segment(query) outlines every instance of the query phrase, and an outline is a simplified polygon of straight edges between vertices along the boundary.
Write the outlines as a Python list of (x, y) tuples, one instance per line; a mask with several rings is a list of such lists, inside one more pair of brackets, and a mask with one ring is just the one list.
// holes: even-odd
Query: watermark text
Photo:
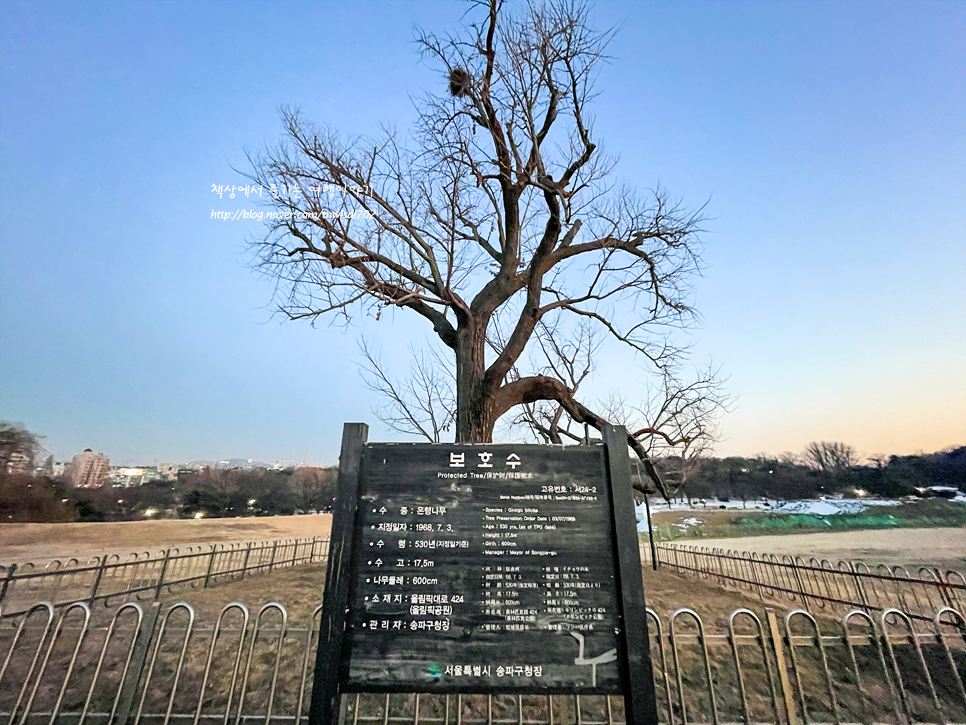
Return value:
[(293, 211), (289, 210), (264, 212), (247, 209), (238, 209), (233, 212), (229, 211), (221, 211), (212, 209), (210, 218), (224, 221), (247, 220), (267, 221), (286, 220), (304, 220), (317, 221), (321, 219), (346, 219), (369, 218), (373, 216), (370, 211), (363, 209), (341, 210), (334, 211), (324, 210), (313, 212)]

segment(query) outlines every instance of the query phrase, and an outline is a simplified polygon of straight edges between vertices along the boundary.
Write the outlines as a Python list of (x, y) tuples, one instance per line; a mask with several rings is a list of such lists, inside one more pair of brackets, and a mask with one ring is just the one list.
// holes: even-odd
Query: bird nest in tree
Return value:
[(470, 94), (473, 79), (471, 74), (463, 68), (458, 67), (451, 70), (448, 77), (449, 85), (449, 90), (454, 97), (464, 97)]

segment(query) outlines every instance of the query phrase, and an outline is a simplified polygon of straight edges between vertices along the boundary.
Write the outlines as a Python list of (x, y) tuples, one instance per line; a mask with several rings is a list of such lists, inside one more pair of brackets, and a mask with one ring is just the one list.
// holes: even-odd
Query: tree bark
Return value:
[(492, 441), (493, 429), (496, 421), (490, 401), (492, 392), (485, 378), (485, 338), (486, 324), (468, 315), (457, 327), (456, 364), (456, 382), (457, 404), (456, 431), (455, 439), (457, 443), (487, 443)]

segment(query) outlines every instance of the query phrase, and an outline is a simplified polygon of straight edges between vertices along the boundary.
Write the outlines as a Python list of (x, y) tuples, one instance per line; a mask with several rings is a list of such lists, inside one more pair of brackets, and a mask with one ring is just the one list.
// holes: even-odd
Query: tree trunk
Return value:
[(491, 391), (485, 381), (485, 333), (486, 325), (471, 319), (457, 328), (456, 371), (457, 411), (455, 439), (457, 443), (484, 443), (491, 442), (495, 421), (490, 403)]

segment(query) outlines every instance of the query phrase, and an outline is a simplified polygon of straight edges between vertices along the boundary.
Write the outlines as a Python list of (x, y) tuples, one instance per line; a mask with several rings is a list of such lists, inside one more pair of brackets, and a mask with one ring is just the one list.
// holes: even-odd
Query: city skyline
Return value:
[[(329, 467), (338, 465), (338, 455), (331, 461), (314, 461), (306, 459), (276, 459), (262, 460), (258, 458), (235, 456), (217, 458), (208, 456), (189, 460), (152, 456), (139, 458), (115, 459), (109, 452), (97, 451), (110, 459), (110, 470), (129, 468), (155, 468), (166, 466), (198, 467), (204, 465), (225, 468), (241, 468), (245, 467), (281, 469), (305, 466), (312, 467)], [(858, 451), (859, 465), (867, 465), (876, 463), (873, 459), (880, 456), (927, 455), (952, 451), (964, 447), (958, 444), (953, 444), (939, 449), (910, 451), (903, 453), (884, 451), (869, 453)], [(750, 459), (765, 454), (776, 459), (791, 454), (803, 462), (807, 457), (804, 450), (788, 450), (772, 453), (760, 451), (746, 453), (713, 451), (706, 457), (721, 458), (733, 457)], [(55, 466), (68, 465), (73, 457), (69, 455), (62, 459), (46, 448), (41, 439), (41, 455), (35, 460), (35, 468), (41, 469), (48, 455), (53, 456)], [(488, 444), (474, 444), (484, 446)]]
[[(465, 7), (447, 2), (332, 7), (305, 5), (299, 13), (300, 33), (293, 33), (291, 18), (255, 3), (219, 4), (11, 4), (0, 9), (0, 416), (39, 433), (59, 461), (89, 447), (120, 461), (192, 461), (222, 454), (330, 465), (337, 460), (343, 422), (367, 421), (371, 440), (405, 440), (381, 426), (369, 409), (379, 403), (357, 374), (357, 339), (364, 335), (389, 358), (405, 358), (409, 338), (422, 345), (430, 331), (402, 312), (358, 320), (348, 328), (280, 322), (271, 315), (272, 284), (250, 270), (247, 244), (262, 228), (258, 221), (231, 218), (239, 210), (266, 211), (250, 195), (218, 193), (212, 187), (243, 184), (247, 158), (280, 137), (279, 106), (300, 106), (308, 119), (348, 134), (376, 134), (382, 122), (409, 130), (415, 98), (445, 81), (419, 61), (410, 27), (442, 32), (459, 26)], [(720, 366), (736, 402), (722, 420), (717, 456), (800, 451), (812, 440), (844, 441), (866, 455), (929, 452), (966, 444), (966, 144), (966, 7), (961, 3), (860, 2), (604, 4), (593, 7), (590, 21), (597, 28), (619, 27), (593, 109), (601, 142), (618, 159), (616, 176), (641, 191), (661, 185), (693, 210), (705, 204), (704, 276), (696, 280), (695, 305), (703, 317), (693, 333), (694, 360)], [(600, 399), (619, 389), (633, 401), (646, 393), (636, 366), (622, 351), (605, 347), (587, 396)]]

